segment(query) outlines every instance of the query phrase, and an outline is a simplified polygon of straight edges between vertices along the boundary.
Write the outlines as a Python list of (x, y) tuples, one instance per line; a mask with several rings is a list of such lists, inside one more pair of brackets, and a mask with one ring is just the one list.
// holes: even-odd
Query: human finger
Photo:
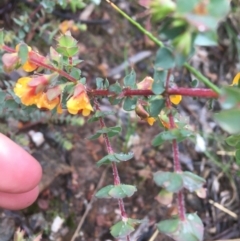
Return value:
[(10, 193), (0, 192), (0, 206), (3, 208), (13, 210), (19, 210), (27, 207), (31, 205), (37, 198), (39, 193), (39, 189), (37, 185), (35, 188), (27, 192), (23, 193)]
[(42, 170), (40, 164), (29, 154), (23, 149), (7, 137), (1, 134), (0, 135), (0, 191), (8, 193), (20, 193), (29, 191), (36, 187), (40, 181), (42, 174)]

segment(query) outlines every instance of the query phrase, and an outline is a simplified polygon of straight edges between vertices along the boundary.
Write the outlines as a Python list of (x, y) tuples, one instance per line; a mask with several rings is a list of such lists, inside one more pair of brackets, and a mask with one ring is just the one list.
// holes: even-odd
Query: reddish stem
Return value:
[[(116, 186), (121, 184), (119, 175), (116, 163), (114, 162), (112, 162), (112, 167), (114, 179), (114, 185), (116, 185)], [(107, 134), (103, 134), (103, 136), (107, 149), (108, 154), (113, 154), (114, 152), (111, 145), (109, 138)], [(123, 199), (118, 199), (119, 206), (119, 210), (120, 208), (122, 218), (127, 218), (127, 216), (124, 205)], [(100, 118), (100, 124), (101, 128), (107, 127), (106, 126), (104, 122), (103, 118)], [(95, 102), (95, 105), (96, 109), (100, 111), (100, 107), (99, 109), (98, 103)], [(127, 240), (130, 240), (129, 237), (130, 236), (127, 236)]]
[[(164, 91), (163, 95), (169, 94), (167, 95), (178, 95), (194, 97), (209, 98), (218, 98), (219, 95), (217, 93), (210, 89), (204, 88), (191, 88), (173, 87), (175, 88), (170, 88)], [(149, 90), (125, 89), (118, 95), (123, 97), (126, 96), (147, 96), (154, 95), (154, 93), (150, 90)], [(89, 89), (88, 92), (94, 96), (106, 96), (113, 95), (116, 94), (107, 90), (97, 90)]]
[[(181, 165), (179, 158), (179, 151), (177, 141), (175, 138), (172, 142), (173, 157), (174, 163), (174, 171), (177, 173), (182, 172)], [(181, 189), (177, 194), (177, 201), (179, 217), (182, 221), (184, 221), (186, 217), (185, 210), (185, 205), (183, 192)], [(170, 110), (168, 115), (169, 119), (169, 123), (170, 129), (173, 129), (177, 127), (175, 127), (174, 118), (172, 114), (171, 109), (172, 108), (170, 100), (169, 95), (167, 95), (166, 104), (167, 108)], [(171, 73), (171, 72), (169, 69), (166, 83), (166, 91), (168, 91), (169, 82)]]
[[(204, 88), (180, 88), (182, 87), (169, 88), (167, 87), (165, 93), (164, 91), (163, 95), (178, 95), (195, 97), (208, 98), (218, 98), (219, 96), (217, 93), (210, 89)], [(49, 64), (47, 64), (47, 59), (39, 54), (34, 54), (36, 55), (30, 55), (29, 57), (29, 61), (37, 65), (51, 70), (57, 72), (62, 76), (75, 83), (77, 83), (77, 80), (73, 77), (64, 71), (60, 69), (58, 69), (53, 66)], [(150, 90), (141, 90), (123, 89), (123, 91), (118, 95), (123, 97), (126, 96), (145, 96), (154, 95), (154, 93)], [(96, 96), (106, 96), (113, 95), (116, 94), (107, 90), (100, 90), (88, 89), (88, 91), (91, 95)], [(3, 45), (2, 48), (4, 50), (11, 53), (15, 53), (17, 51), (16, 50), (5, 45)], [(71, 62), (70, 58), (69, 61)]]

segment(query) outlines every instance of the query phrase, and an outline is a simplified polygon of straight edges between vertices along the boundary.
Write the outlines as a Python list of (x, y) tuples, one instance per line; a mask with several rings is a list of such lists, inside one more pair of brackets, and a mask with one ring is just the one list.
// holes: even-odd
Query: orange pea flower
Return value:
[(138, 103), (136, 106), (135, 111), (138, 116), (143, 120), (147, 122), (148, 124), (152, 126), (156, 120), (155, 119), (154, 117), (150, 117), (149, 113), (143, 108), (142, 104)]
[[(20, 44), (18, 44), (15, 49), (16, 49), (16, 52), (14, 53), (5, 53), (2, 57), (4, 71), (8, 73), (12, 71), (12, 70), (21, 66), (20, 59), (17, 52), (19, 51)], [(27, 72), (31, 72), (35, 70), (38, 66), (28, 60), (22, 65), (23, 70), (24, 70)], [(32, 51), (31, 52), (31, 47), (28, 46), (28, 51), (29, 51), (28, 55), (30, 55)]]
[(83, 116), (88, 116), (93, 110), (89, 99), (86, 92), (85, 88), (83, 84), (80, 83), (76, 85), (73, 96), (67, 101), (67, 108), (70, 114), (78, 114), (81, 110)]
[(14, 88), (14, 93), (20, 98), (22, 103), (27, 106), (34, 104), (37, 104), (38, 101), (41, 96), (42, 95), (45, 88), (50, 82), (50, 81), (54, 74), (56, 77), (56, 73), (51, 75), (43, 75), (31, 77), (23, 77), (18, 80)]
[(53, 110), (56, 106), (57, 108), (57, 113), (60, 114), (62, 113), (62, 110), (60, 101), (60, 97), (57, 97), (51, 100), (49, 100), (47, 93), (42, 93), (38, 100), (36, 104), (38, 108), (44, 108), (49, 110)]

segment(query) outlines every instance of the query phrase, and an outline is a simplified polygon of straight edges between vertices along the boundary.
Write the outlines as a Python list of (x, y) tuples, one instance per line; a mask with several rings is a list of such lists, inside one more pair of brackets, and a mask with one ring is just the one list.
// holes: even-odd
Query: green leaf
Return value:
[(167, 191), (172, 192), (177, 192), (183, 188), (183, 180), (180, 174), (176, 173), (166, 172), (159, 171), (154, 174), (154, 182), (158, 185), (166, 189)]
[(112, 197), (117, 199), (121, 199), (127, 197), (131, 197), (137, 190), (135, 186), (123, 184), (119, 184), (121, 185), (114, 186), (109, 192), (109, 195)]
[(0, 104), (1, 104), (5, 101), (6, 93), (4, 91), (0, 90)]
[(223, 18), (229, 13), (230, 9), (230, 2), (227, 0), (211, 0), (207, 6), (209, 14), (210, 15), (220, 19)]
[(91, 123), (97, 121), (101, 118), (103, 118), (109, 115), (113, 115), (116, 113), (113, 111), (96, 111), (94, 115), (90, 118), (89, 118), (88, 122)]
[(222, 93), (220, 99), (220, 103), (223, 109), (229, 109), (235, 107), (239, 102), (240, 104), (240, 89), (235, 87), (229, 86), (225, 86), (224, 88), (223, 86)]
[(165, 84), (167, 73), (166, 71), (158, 71), (156, 68), (154, 71), (154, 75), (153, 77), (154, 81), (152, 86), (152, 90), (154, 94), (162, 94), (165, 90)]
[(203, 46), (216, 46), (218, 45), (217, 38), (217, 34), (213, 31), (209, 31), (207, 32), (202, 32), (198, 33), (194, 41), (194, 45)]
[(117, 82), (114, 84), (110, 85), (109, 90), (110, 92), (114, 92), (114, 93), (118, 94), (122, 92), (122, 89), (119, 83)]
[(203, 239), (203, 225), (201, 219), (194, 213), (190, 214), (186, 214), (186, 219), (182, 221), (178, 218), (174, 218), (162, 221), (157, 224), (157, 228), (158, 228), (160, 232), (165, 234), (172, 238), (176, 241), (202, 241)]
[(4, 103), (4, 108), (8, 108), (6, 109), (13, 111), (17, 109), (19, 105), (12, 99), (8, 99), (10, 100), (6, 100)]
[(201, 188), (202, 188), (203, 184), (207, 181), (201, 177), (191, 172), (186, 171), (181, 174), (183, 181), (184, 187), (190, 191), (191, 192), (196, 191)]
[(91, 140), (96, 139), (102, 135), (100, 134), (106, 134), (109, 136), (107, 137), (112, 137), (118, 135), (121, 131), (121, 126), (116, 126), (112, 127), (108, 127), (110, 128), (105, 127), (97, 131), (97, 133), (87, 138)]
[(154, 68), (158, 70), (159, 71), (167, 69), (170, 69), (174, 67), (175, 65), (174, 58), (173, 54), (171, 50), (165, 47), (162, 47), (157, 51), (155, 63)]
[(96, 79), (96, 83), (97, 89), (103, 89), (103, 78), (97, 77)]
[(81, 70), (75, 67), (72, 67), (71, 70), (70, 75), (76, 79), (79, 80), (81, 76)]
[(220, 126), (223, 129), (231, 134), (238, 134), (240, 131), (240, 126), (239, 122), (240, 118), (240, 110), (238, 109), (229, 109), (231, 110), (226, 110), (222, 111), (219, 113), (214, 114), (214, 118), (216, 121)]
[(182, 13), (188, 13), (192, 11), (196, 5), (198, 2), (199, 4), (199, 0), (178, 0), (177, 3), (177, 12)]
[(179, 226), (179, 220), (180, 222), (179, 218), (174, 218), (176, 219), (171, 219), (162, 221), (157, 224), (157, 227), (161, 233), (167, 234), (171, 234), (177, 231)]
[(102, 134), (103, 133), (98, 133), (97, 131), (97, 133), (87, 138), (90, 140), (93, 140), (99, 138)]
[(137, 101), (137, 97), (126, 97), (123, 104), (123, 109), (127, 111), (130, 111), (135, 109)]
[(117, 159), (114, 155), (115, 154), (108, 154), (108, 155), (104, 157), (96, 163), (98, 167), (99, 166), (100, 166), (104, 164), (108, 164), (112, 162), (119, 162), (121, 161)]
[(64, 47), (58, 46), (56, 49), (58, 53), (62, 54), (64, 56), (68, 57), (72, 57), (78, 53), (78, 47)]
[(114, 156), (120, 161), (127, 161), (133, 158), (134, 154), (133, 152), (130, 152), (126, 154), (124, 153), (119, 153), (121, 154), (114, 153)]
[(126, 75), (123, 81), (125, 86), (125, 87), (133, 89), (136, 88), (136, 74), (134, 70), (132, 68), (132, 72), (131, 70), (130, 74)]
[(97, 162), (97, 166), (100, 166), (104, 164), (108, 164), (112, 162), (114, 162), (118, 163), (122, 161), (127, 161), (131, 159), (132, 157), (133, 159), (134, 154), (130, 152), (130, 153), (127, 154), (121, 153), (108, 154), (108, 155), (104, 157), (100, 160)]
[(191, 82), (191, 86), (195, 88), (196, 87), (198, 86), (199, 82), (197, 79), (195, 79)]
[(160, 111), (164, 108), (165, 104), (165, 99), (160, 96), (154, 96), (149, 102), (149, 113), (151, 117), (157, 117), (160, 113)]
[(117, 223), (110, 228), (111, 232), (111, 235), (116, 238), (124, 238), (128, 235), (134, 231), (134, 227), (127, 222), (125, 221), (121, 221)]
[(237, 151), (236, 149), (235, 155), (237, 164), (240, 166), (240, 149), (238, 149)]
[(190, 131), (185, 129), (173, 129), (171, 130), (162, 132), (153, 138), (152, 144), (153, 146), (157, 146), (161, 145), (166, 141), (171, 141), (175, 139), (179, 142), (180, 142), (187, 138), (188, 137), (192, 136), (194, 134)]
[(230, 136), (225, 140), (229, 146), (236, 146), (237, 144), (240, 140), (240, 135), (234, 135)]
[(114, 185), (109, 185), (107, 186), (102, 188), (97, 192), (95, 196), (98, 198), (112, 198), (109, 194), (109, 192), (113, 187), (114, 189)]
[(21, 43), (19, 47), (18, 54), (18, 55), (20, 59), (22, 64), (26, 63), (28, 59), (28, 46), (26, 45), (27, 44)]

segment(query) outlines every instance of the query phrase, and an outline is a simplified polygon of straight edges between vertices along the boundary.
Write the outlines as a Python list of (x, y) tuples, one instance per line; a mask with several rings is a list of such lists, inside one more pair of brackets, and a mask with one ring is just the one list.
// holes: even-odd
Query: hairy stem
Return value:
[[(177, 141), (175, 138), (172, 142), (173, 159), (174, 163), (174, 172), (176, 172), (177, 173), (182, 171), (179, 156), (179, 151)], [(181, 189), (177, 194), (177, 201), (179, 218), (183, 221), (184, 221), (186, 217), (185, 212), (185, 205), (183, 192)], [(170, 129), (172, 129), (176, 128), (173, 115), (171, 111), (171, 107), (172, 108), (169, 96), (167, 96), (166, 105), (169, 110), (168, 119), (169, 117), (169, 123)], [(172, 70), (169, 70), (166, 82), (166, 89), (168, 89), (171, 71)]]
[[(112, 162), (112, 168), (114, 180), (114, 185), (120, 185), (121, 183), (118, 171), (117, 166), (115, 162)], [(103, 134), (103, 136), (107, 149), (108, 154), (113, 154), (114, 152), (110, 142), (109, 138), (107, 134)], [(121, 217), (126, 219), (127, 218), (127, 214), (126, 213), (124, 204), (123, 199), (118, 199), (119, 208), (121, 213)], [(101, 128), (107, 127), (106, 126), (104, 122), (103, 118), (101, 118), (99, 119)], [(95, 100), (95, 104), (96, 110), (100, 110), (98, 103)], [(130, 241), (130, 237), (128, 235), (127, 237), (127, 241)]]
[[(125, 18), (135, 26), (137, 27), (139, 31), (146, 35), (156, 44), (160, 47), (164, 47), (164, 46), (163, 42), (157, 39), (152, 33), (148, 31), (141, 25), (136, 21), (128, 15), (117, 6), (109, 0), (104, 0), (107, 2), (118, 12)], [(194, 68), (189, 65), (188, 63), (184, 63), (184, 65), (194, 76), (198, 78), (199, 81), (203, 82), (207, 86), (213, 90), (217, 93), (220, 94), (220, 89), (215, 85), (208, 79), (198, 71)]]

